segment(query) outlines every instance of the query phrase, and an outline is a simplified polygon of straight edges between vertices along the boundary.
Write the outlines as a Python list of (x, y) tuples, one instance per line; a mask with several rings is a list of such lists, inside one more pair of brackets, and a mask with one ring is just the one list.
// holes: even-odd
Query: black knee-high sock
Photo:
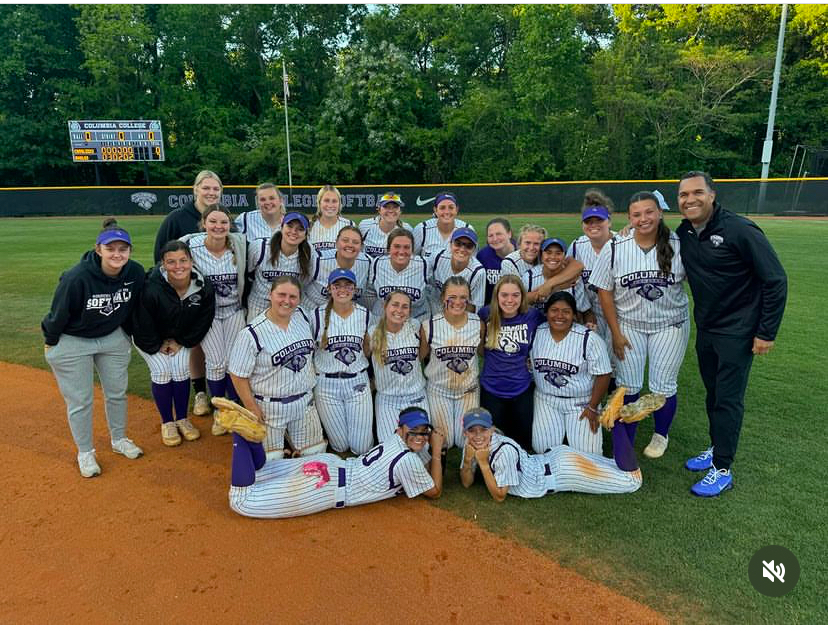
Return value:
[(198, 393), (207, 391), (206, 378), (204, 377), (199, 377), (195, 378), (192, 378), (192, 384), (194, 392)]

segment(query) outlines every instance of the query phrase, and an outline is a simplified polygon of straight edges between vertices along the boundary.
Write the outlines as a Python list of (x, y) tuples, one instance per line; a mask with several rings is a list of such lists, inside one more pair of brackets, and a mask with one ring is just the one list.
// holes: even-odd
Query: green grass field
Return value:
[[(755, 360), (748, 391), (745, 420), (735, 467), (735, 489), (718, 499), (699, 499), (690, 495), (688, 487), (700, 477), (683, 469), (684, 459), (708, 446), (704, 396), (691, 339), (679, 384), (679, 409), (666, 455), (655, 462), (642, 458), (644, 485), (640, 491), (630, 496), (593, 496), (569, 494), (528, 501), (510, 497), (500, 506), (490, 500), (483, 485), (464, 491), (455, 475), (448, 477), (445, 493), (438, 506), (537, 549), (578, 571), (658, 610), (675, 623), (824, 623), (828, 618), (824, 587), (828, 569), (825, 555), (828, 538), (822, 468), (828, 461), (823, 422), (828, 404), (823, 373), (826, 334), (819, 322), (828, 307), (828, 295), (820, 278), (828, 262), (825, 246), (828, 223), (816, 220), (758, 219), (777, 251), (789, 275), (789, 296), (784, 322), (772, 354)], [(40, 324), (62, 270), (74, 265), (95, 240), (102, 217), (0, 219), (0, 294), (2, 305), (0, 359), (46, 369)], [(768, 598), (755, 591), (747, 578), (748, 561), (756, 550), (774, 543), (794, 551), (803, 569), (797, 588), (782, 598)], [(161, 217), (124, 217), (123, 222), (135, 241), (134, 257), (145, 266), (151, 263), (154, 236)], [(580, 224), (574, 216), (531, 218), (568, 241), (579, 234)], [(149, 397), (148, 370), (136, 352), (131, 365), (130, 392)], [(638, 453), (650, 438), (652, 421), (644, 421), (638, 435)], [(476, 229), (482, 229), (489, 216), (472, 216)], [(459, 464), (455, 453), (448, 459), (451, 470)], [(669, 224), (675, 228), (679, 218), (671, 215)]]

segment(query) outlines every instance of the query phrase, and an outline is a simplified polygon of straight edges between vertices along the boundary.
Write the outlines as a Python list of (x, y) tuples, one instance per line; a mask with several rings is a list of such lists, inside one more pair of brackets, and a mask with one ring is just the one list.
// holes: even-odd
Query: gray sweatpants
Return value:
[(66, 405), (71, 433), (80, 453), (94, 449), (92, 416), (93, 402), (93, 370), (97, 369), (104, 396), (106, 416), (112, 442), (125, 437), (127, 406), (126, 394), (131, 348), (130, 340), (120, 327), (108, 335), (98, 338), (84, 338), (65, 334), (61, 335), (58, 344), (48, 349), (44, 356), (51, 367)]

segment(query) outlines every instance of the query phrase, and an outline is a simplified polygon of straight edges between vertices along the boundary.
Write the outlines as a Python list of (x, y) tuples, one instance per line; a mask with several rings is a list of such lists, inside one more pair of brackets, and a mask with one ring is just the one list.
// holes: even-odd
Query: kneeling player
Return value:
[[(410, 407), (401, 412), (397, 431), (364, 455), (344, 460), (333, 454), (319, 454), (293, 459), (267, 461), (261, 442), (254, 440), (264, 434), (245, 431), (245, 427), (231, 424), (227, 429), (233, 432), (232, 478), (229, 494), (230, 507), (241, 515), (263, 518), (279, 518), (300, 516), (335, 508), (370, 503), (405, 493), (410, 499), (421, 494), (431, 498), (438, 498), (442, 491), (442, 468), (439, 458), (445, 437), (431, 426), (426, 412), (422, 408)], [(430, 445), (431, 457), (425, 445)]]
[(595, 454), (581, 452), (564, 445), (557, 446), (542, 454), (530, 455), (513, 440), (495, 431), (490, 413), (483, 408), (476, 408), (467, 412), (462, 419), (466, 441), (460, 471), (462, 484), (467, 488), (473, 483), (476, 468), (481, 471), (487, 488), (494, 499), (500, 503), (509, 494), (527, 498), (541, 497), (548, 492), (576, 491), (586, 493), (632, 493), (641, 487), (642, 479), (632, 444), (623, 425), (617, 422), (612, 429), (614, 460)]

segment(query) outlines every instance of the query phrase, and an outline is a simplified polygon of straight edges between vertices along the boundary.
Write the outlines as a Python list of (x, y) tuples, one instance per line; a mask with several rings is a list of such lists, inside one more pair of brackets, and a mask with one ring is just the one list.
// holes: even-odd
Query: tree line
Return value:
[[(0, 32), (4, 54), (0, 67), (0, 179), (5, 187), (94, 184), (92, 166), (71, 164), (67, 119), (161, 119), (166, 141), (166, 161), (151, 166), (153, 184), (186, 184), (204, 167), (218, 172), (227, 183), (288, 182), (281, 61), (287, 64), (293, 179), (294, 183), (421, 183), (673, 178), (689, 168), (705, 168), (718, 177), (759, 177), (781, 5), (127, 5), (0, 5)], [(828, 5), (794, 5), (789, 8), (771, 176), (787, 175), (795, 144), (828, 147)], [(103, 169), (105, 184), (143, 184), (142, 164), (107, 164)]]

